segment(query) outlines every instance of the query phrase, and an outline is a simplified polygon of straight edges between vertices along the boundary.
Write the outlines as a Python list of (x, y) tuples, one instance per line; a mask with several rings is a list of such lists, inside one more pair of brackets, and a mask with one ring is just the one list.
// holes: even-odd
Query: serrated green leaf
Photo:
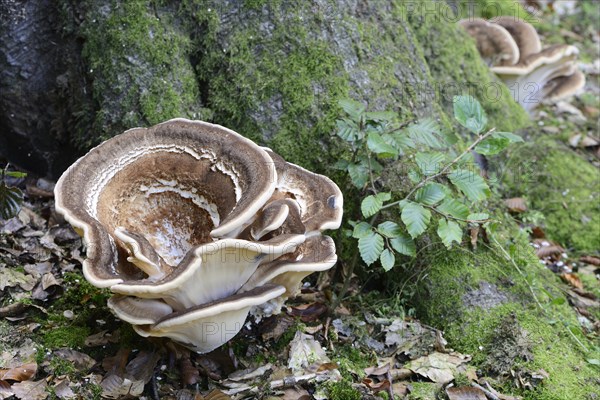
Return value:
[(395, 142), (397, 146), (398, 147), (402, 149), (410, 149), (415, 148), (415, 143), (405, 131), (401, 131), (401, 132), (391, 135)]
[(366, 112), (364, 117), (368, 120), (381, 121), (392, 121), (396, 118), (397, 114), (393, 112), (387, 111), (376, 111), (374, 112)]
[(430, 183), (417, 190), (415, 194), (415, 201), (422, 204), (431, 205), (437, 204), (440, 201), (445, 197), (445, 192), (442, 185), (437, 183)]
[(420, 143), (432, 148), (443, 148), (444, 145), (438, 136), (439, 134), (439, 127), (437, 123), (431, 119), (427, 118), (418, 122), (407, 127), (406, 129), (408, 132), (411, 139), (415, 142)]
[(384, 240), (382, 236), (378, 234), (372, 232), (370, 235), (360, 238), (358, 242), (359, 252), (362, 258), (366, 265), (370, 265), (378, 259), (380, 255), (383, 250), (384, 244)]
[(524, 142), (522, 138), (519, 136), (509, 132), (496, 132), (492, 134), (492, 137), (496, 137), (505, 138), (509, 140), (512, 143)]
[(6, 171), (3, 173), (7, 176), (15, 178), (25, 178), (27, 175), (27, 173), (18, 171)]
[(415, 155), (415, 158), (417, 165), (423, 173), (424, 175), (428, 176), (433, 175), (440, 171), (444, 164), (445, 159), (445, 155), (440, 152), (432, 152), (428, 153), (424, 152), (420, 152)]
[(474, 150), (478, 153), (484, 155), (494, 155), (499, 153), (511, 144), (510, 140), (506, 138), (498, 137), (489, 137), (477, 145)]
[(375, 196), (383, 202), (388, 201), (391, 199), (391, 193), (387, 192), (380, 192)]
[(439, 219), (439, 223), (437, 231), (438, 235), (441, 239), (445, 246), (449, 249), (452, 247), (453, 242), (461, 243), (462, 237), (463, 232), (461, 228), (457, 223), (453, 221), (449, 221), (444, 218)]
[(425, 231), (430, 220), (431, 214), (429, 210), (418, 204), (413, 202), (409, 202), (402, 208), (401, 218), (406, 226), (408, 231), (412, 238), (415, 238)]
[(331, 167), (337, 170), (347, 170), (350, 163), (346, 160), (337, 160)]
[(395, 257), (393, 253), (393, 252), (388, 249), (384, 249), (381, 254), (380, 257), (380, 261), (382, 266), (385, 271), (388, 271), (394, 266), (395, 262)]
[(399, 237), (391, 239), (390, 243), (393, 249), (399, 253), (407, 256), (414, 257), (416, 254), (416, 246), (413, 240), (407, 236), (403, 235)]
[(355, 225), (352, 233), (352, 237), (359, 239), (363, 237), (365, 237), (372, 233), (372, 226), (368, 223), (363, 221)]
[(358, 126), (354, 122), (346, 119), (336, 121), (337, 130), (336, 133), (340, 138), (349, 142), (353, 142), (357, 139), (359, 134), (358, 130)]
[(390, 158), (398, 155), (398, 150), (393, 147), (387, 143), (378, 133), (374, 132), (369, 132), (367, 139), (367, 144), (368, 148), (379, 156), (385, 158)]
[(456, 97), (455, 95), (453, 103), (455, 119), (462, 125), (473, 133), (478, 134), (484, 130), (487, 124), (487, 118), (481, 104), (474, 98), (468, 95), (461, 95)]
[(369, 179), (369, 172), (368, 167), (361, 163), (362, 164), (350, 164), (348, 167), (348, 172), (352, 182), (356, 188), (362, 189), (365, 186)]
[(388, 238), (394, 238), (398, 237), (402, 235), (402, 231), (400, 226), (398, 224), (391, 221), (384, 221), (377, 226), (377, 231), (384, 236)]
[(358, 121), (366, 109), (366, 108), (363, 104), (358, 102), (351, 99), (343, 99), (338, 102), (339, 105), (353, 120)]
[(17, 215), (21, 207), (23, 199), (23, 194), (19, 188), (6, 186), (5, 182), (0, 182), (0, 218), (5, 219), (9, 219)]
[(380, 210), (383, 205), (383, 201), (379, 198), (373, 195), (369, 195), (361, 201), (361, 211), (364, 217), (367, 218), (375, 214)]
[(440, 205), (436, 206), (436, 209), (440, 212), (461, 219), (467, 219), (469, 213), (469, 209), (463, 204), (457, 200), (452, 198), (446, 197)]
[(488, 219), (489, 219), (489, 215), (486, 213), (471, 213), (473, 214), (469, 214), (467, 218), (470, 221), (484, 221)]
[(408, 176), (411, 181), (411, 182), (416, 184), (420, 182), (422, 179), (421, 175), (420, 174), (417, 170), (413, 169), (412, 169), (408, 171)]
[(482, 177), (478, 173), (467, 170), (457, 169), (447, 176), (453, 184), (461, 191), (465, 194), (470, 201), (475, 202), (486, 199), (490, 194), (490, 189)]

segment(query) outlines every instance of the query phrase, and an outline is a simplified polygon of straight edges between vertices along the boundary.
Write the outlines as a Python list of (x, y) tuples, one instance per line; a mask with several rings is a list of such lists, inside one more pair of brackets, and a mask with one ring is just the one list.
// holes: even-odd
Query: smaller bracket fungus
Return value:
[(252, 307), (277, 314), (285, 298), (294, 294), (303, 278), (312, 272), (325, 270), (336, 264), (335, 247), (331, 239), (320, 234), (324, 229), (337, 229), (341, 223), (343, 201), (341, 191), (330, 179), (286, 162), (283, 158), (226, 128), (204, 122), (174, 119), (152, 127), (132, 129), (99, 145), (77, 161), (61, 176), (55, 188), (56, 208), (85, 240), (87, 257), (83, 264), (84, 275), (94, 286), (110, 288), (114, 294), (107, 304), (119, 318), (130, 323), (140, 335), (168, 337), (200, 353), (211, 351), (226, 342), (239, 332)]
[[(508, 16), (501, 16), (487, 21), (480, 19), (463, 20), (459, 22), (476, 41), (478, 49), (483, 58), (491, 65), (491, 71), (498, 75), (514, 94), (515, 101), (521, 104), (527, 111), (532, 112), (541, 102), (553, 102), (574, 95), (585, 83), (585, 78), (582, 73), (577, 72), (576, 59), (579, 53), (576, 47), (569, 45), (556, 45), (543, 49), (538, 34), (532, 25), (519, 19)], [(505, 43), (514, 43), (517, 49), (515, 53), (509, 50), (512, 46)], [(507, 32), (512, 39), (509, 40), (499, 32)], [(517, 54), (516, 58), (508, 55)]]
[(497, 65), (512, 65), (518, 62), (520, 55), (519, 47), (509, 32), (501, 26), (493, 24), (481, 18), (472, 18), (459, 21), (459, 24), (475, 39), (477, 48), (480, 54), (489, 66)]

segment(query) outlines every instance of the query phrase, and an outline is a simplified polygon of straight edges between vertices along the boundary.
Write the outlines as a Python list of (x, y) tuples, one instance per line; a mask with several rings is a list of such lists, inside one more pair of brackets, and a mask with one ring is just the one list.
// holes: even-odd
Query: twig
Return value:
[(459, 161), (466, 155), (472, 151), (478, 144), (487, 138), (495, 132), (495, 128), (493, 128), (483, 135), (480, 135), (467, 149), (448, 164), (437, 173), (428, 177), (415, 186), (405, 197), (403, 200), (399, 200), (385, 205), (380, 209), (386, 209), (398, 205), (402, 201), (409, 198), (420, 188), (424, 186), (431, 181), (439, 177), (444, 175), (449, 169)]
[(471, 385), (476, 388), (480, 390), (491, 400), (499, 400), (501, 399), (490, 391), (486, 389), (480, 385), (474, 382), (472, 382)]

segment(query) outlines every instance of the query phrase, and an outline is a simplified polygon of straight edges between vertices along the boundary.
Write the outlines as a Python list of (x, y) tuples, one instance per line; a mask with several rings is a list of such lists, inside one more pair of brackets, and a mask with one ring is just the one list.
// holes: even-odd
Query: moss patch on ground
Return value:
[(507, 197), (527, 197), (529, 209), (541, 212), (544, 216), (544, 231), (548, 237), (577, 252), (596, 252), (600, 250), (600, 172), (584, 158), (565, 145), (550, 138), (542, 136), (535, 140), (510, 151), (504, 166), (503, 189)]
[[(582, 333), (575, 313), (565, 300), (558, 278), (540, 264), (531, 247), (525, 239), (501, 240), (500, 234), (496, 234), (500, 243), (508, 249), (517, 267), (505, 259), (503, 255), (490, 247), (473, 252), (457, 249), (450, 252), (430, 252), (426, 257), (424, 266), (427, 277), (419, 292), (417, 304), (418, 310), (426, 322), (445, 330), (446, 337), (454, 349), (473, 355), (473, 361), (483, 372), (496, 376), (508, 376), (514, 370), (526, 378), (542, 369), (549, 373), (549, 377), (535, 387), (532, 392), (522, 390), (507, 383), (503, 391), (521, 395), (529, 399), (588, 399), (589, 394), (600, 391), (600, 383), (597, 379), (598, 369), (585, 359), (597, 359), (600, 355), (594, 344)], [(580, 344), (586, 347), (585, 352)]]

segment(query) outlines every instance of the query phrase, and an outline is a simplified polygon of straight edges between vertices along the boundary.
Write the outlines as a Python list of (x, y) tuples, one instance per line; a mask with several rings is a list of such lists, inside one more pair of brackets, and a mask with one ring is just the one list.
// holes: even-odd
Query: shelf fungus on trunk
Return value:
[(322, 230), (338, 228), (341, 223), (343, 200), (341, 192), (332, 180), (287, 162), (281, 157), (226, 128), (204, 122), (176, 119), (148, 128), (135, 128), (102, 143), (77, 161), (61, 176), (55, 188), (56, 208), (84, 239), (87, 257), (83, 263), (83, 272), (88, 281), (98, 287), (109, 288), (114, 294), (107, 304), (119, 318), (132, 324), (139, 335), (168, 337), (200, 353), (211, 351), (238, 334), (251, 308), (261, 314), (278, 313), (285, 299), (299, 290), (302, 279), (312, 272), (326, 270), (336, 263), (335, 247), (331, 238), (322, 235)]
[[(554, 45), (543, 49), (539, 36), (532, 25), (515, 17), (501, 16), (487, 21), (480, 19), (467, 19), (459, 22), (476, 41), (477, 47), (482, 57), (488, 61), (491, 70), (508, 86), (516, 101), (522, 105), (529, 113), (542, 103), (551, 103), (575, 95), (585, 84), (585, 77), (577, 68), (576, 62), (579, 51), (574, 45)], [(512, 56), (517, 55), (516, 59)]]

